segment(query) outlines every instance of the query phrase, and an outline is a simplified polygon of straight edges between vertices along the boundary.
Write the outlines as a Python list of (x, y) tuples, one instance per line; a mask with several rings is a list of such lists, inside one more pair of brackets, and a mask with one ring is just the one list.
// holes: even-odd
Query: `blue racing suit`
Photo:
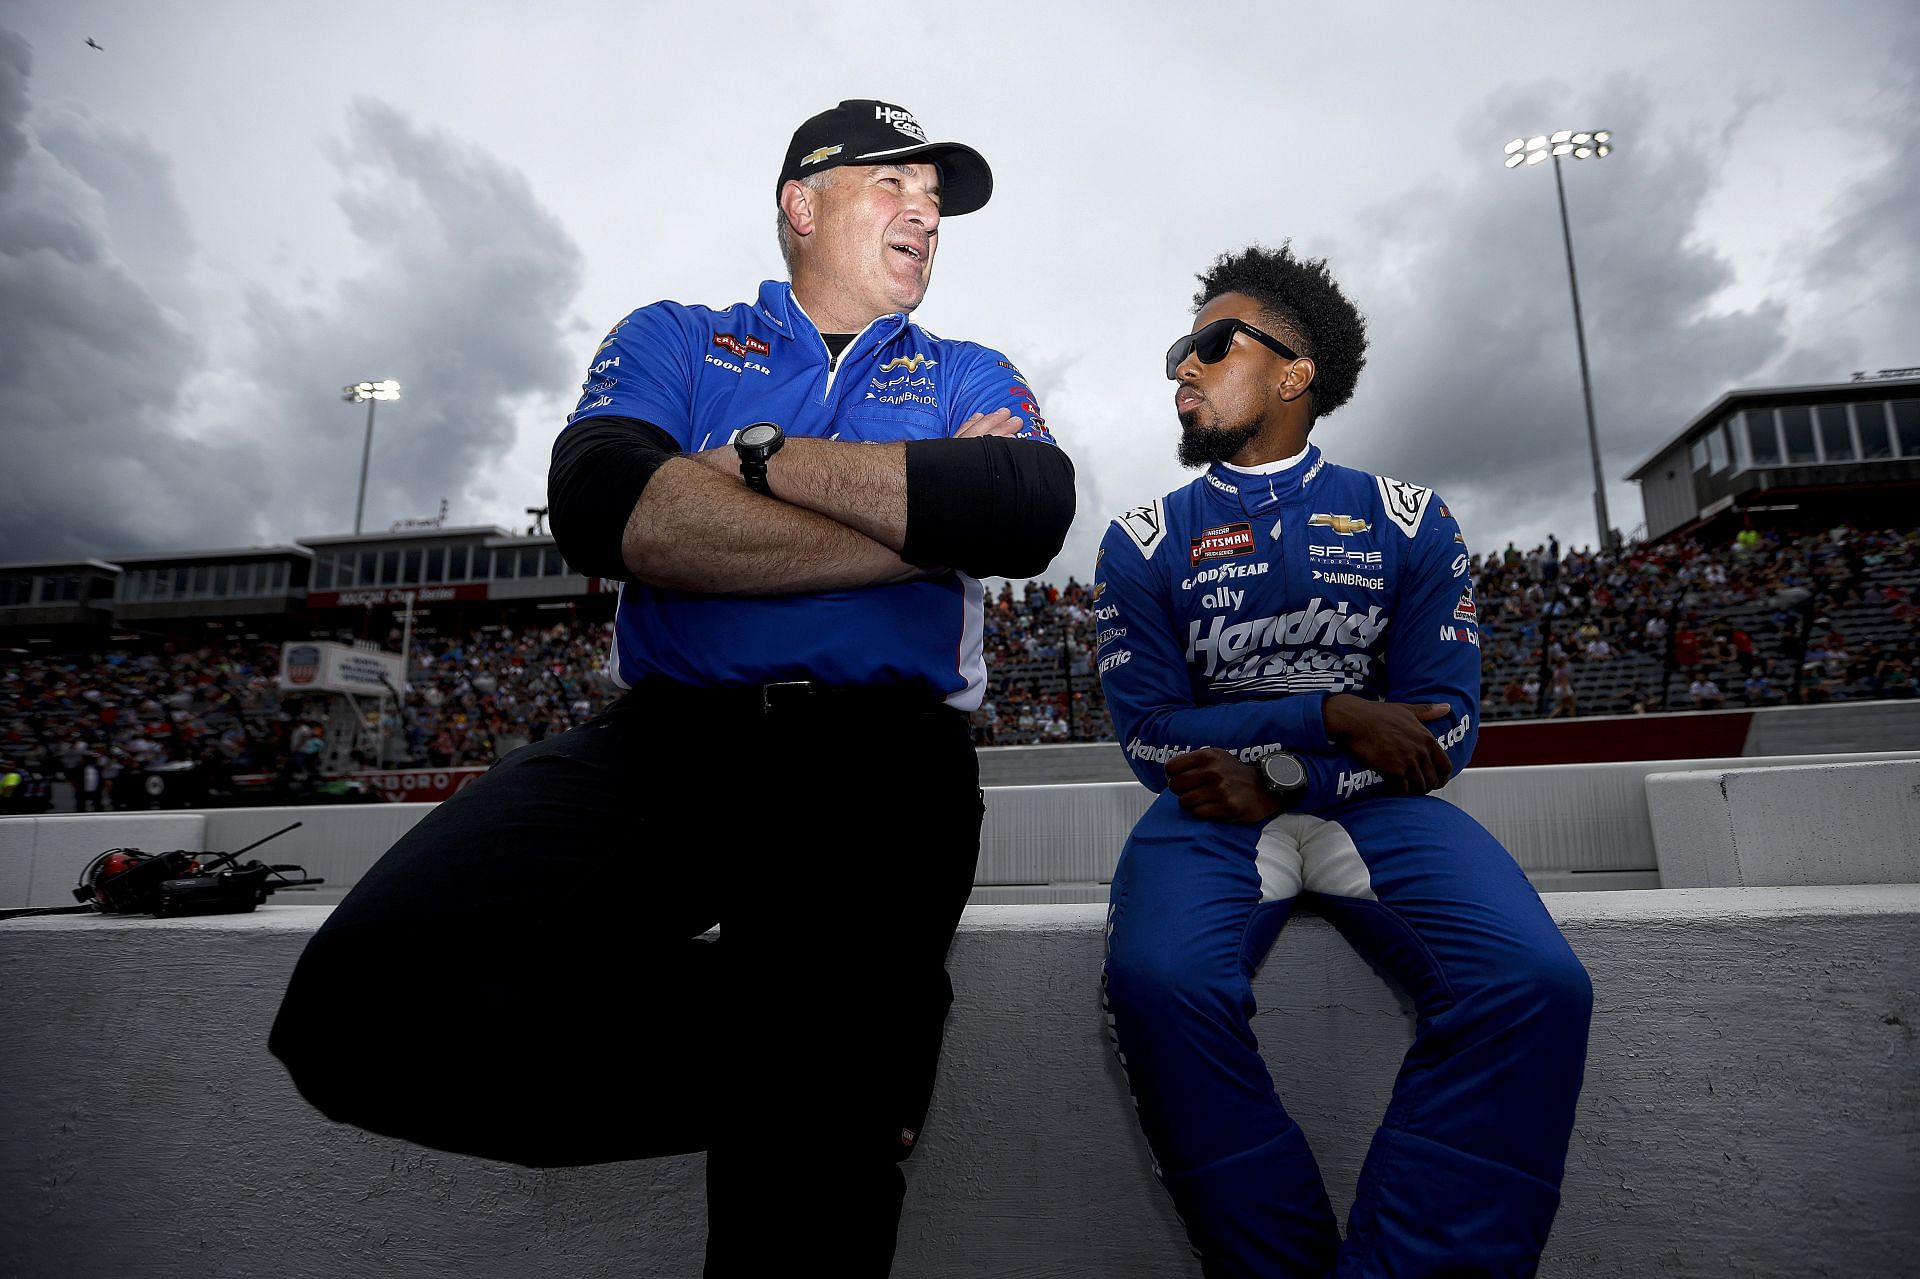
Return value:
[[(1325, 463), (1316, 447), (1255, 471), (1216, 464), (1189, 486), (1116, 517), (1103, 540), (1093, 586), (1101, 677), (1118, 738), (1137, 777), (1160, 795), (1133, 830), (1113, 879), (1105, 985), (1109, 1024), (1157, 1165), (1208, 1276), (1532, 1275), (1553, 1220), (1584, 1060), (1592, 991), (1586, 975), (1513, 858), (1468, 815), (1439, 798), (1383, 795), (1381, 778), (1328, 739), (1322, 707), (1337, 692), (1399, 702), (1445, 702), (1451, 713), (1431, 725), (1456, 772), (1468, 763), (1477, 731), (1480, 640), (1467, 551), (1455, 519), (1430, 489)], [(1252, 1032), (1251, 978), (1297, 901), (1312, 906), (1414, 999), (1419, 1025), (1362, 1171), (1343, 1243), (1306, 1139), (1281, 1106)], [(1293, 810), (1260, 825), (1194, 819), (1166, 788), (1166, 761), (1207, 745), (1232, 750), (1249, 763), (1283, 748), (1303, 759), (1309, 785)]]
[[(614, 326), (596, 353), (569, 425), (607, 415), (655, 423), (689, 453), (726, 445), (741, 429), (763, 420), (779, 424), (787, 436), (886, 442), (949, 438), (973, 415), (1005, 408), (1025, 421), (1020, 437), (1053, 442), (1024, 375), (999, 352), (975, 343), (939, 338), (897, 313), (875, 319), (831, 363), (824, 340), (785, 282), (767, 281), (755, 301), (719, 310), (664, 301), (636, 310)], [(982, 647), (983, 591), (977, 578), (957, 573), (856, 590), (768, 596), (701, 594), (627, 582), (621, 589), (609, 675), (623, 688), (654, 676), (698, 687), (808, 679), (843, 686), (923, 681), (957, 709), (971, 712), (982, 700), (985, 677)]]

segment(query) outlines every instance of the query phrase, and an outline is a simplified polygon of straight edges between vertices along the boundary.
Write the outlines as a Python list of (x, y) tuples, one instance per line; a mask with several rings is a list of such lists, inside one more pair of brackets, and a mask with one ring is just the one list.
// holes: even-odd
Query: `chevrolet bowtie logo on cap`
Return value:
[(776, 183), (776, 200), (785, 183), (841, 166), (932, 163), (939, 169), (941, 185), (940, 215), (950, 217), (974, 211), (986, 205), (993, 188), (990, 166), (976, 150), (956, 142), (931, 142), (912, 113), (895, 104), (854, 98), (807, 120), (794, 132)]

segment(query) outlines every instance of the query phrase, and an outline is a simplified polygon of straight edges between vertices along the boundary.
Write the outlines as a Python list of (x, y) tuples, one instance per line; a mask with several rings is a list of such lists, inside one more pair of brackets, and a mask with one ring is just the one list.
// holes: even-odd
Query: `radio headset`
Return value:
[(31, 907), (0, 910), (0, 919), (68, 913), (147, 914), (159, 917), (253, 912), (275, 890), (320, 885), (324, 879), (306, 876), (304, 867), (293, 864), (268, 865), (256, 860), (238, 864), (237, 858), (305, 824), (296, 822), (234, 852), (221, 854), (175, 850), (154, 854), (135, 848), (114, 848), (99, 854), (82, 870), (72, 896), (83, 904), (72, 907)]

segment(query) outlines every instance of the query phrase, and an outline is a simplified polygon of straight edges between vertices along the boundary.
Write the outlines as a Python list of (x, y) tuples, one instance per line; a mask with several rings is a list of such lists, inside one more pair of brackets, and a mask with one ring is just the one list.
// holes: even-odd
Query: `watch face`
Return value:
[(1269, 784), (1276, 789), (1286, 791), (1299, 788), (1306, 781), (1304, 767), (1292, 756), (1284, 753), (1267, 756), (1261, 763), (1262, 770)]
[(760, 448), (772, 443), (779, 435), (778, 428), (770, 424), (760, 423), (748, 427), (737, 438), (737, 443), (750, 448)]

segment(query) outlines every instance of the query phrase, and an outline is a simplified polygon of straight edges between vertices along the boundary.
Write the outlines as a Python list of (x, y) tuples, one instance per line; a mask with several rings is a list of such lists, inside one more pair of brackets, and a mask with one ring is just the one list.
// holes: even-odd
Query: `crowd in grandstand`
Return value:
[[(1710, 546), (1687, 539), (1563, 551), (1556, 538), (1525, 553), (1514, 546), (1474, 560), (1473, 573), (1483, 635), (1483, 719), (1633, 713), (1913, 695), (1917, 661), (1914, 591), (1920, 584), (1920, 534), (1838, 529), (1796, 537), (1745, 530), (1728, 544)], [(974, 722), (982, 745), (1101, 739), (1111, 734), (1090, 660), (1095, 631), (1089, 590), (1071, 579), (1063, 590), (1030, 582), (1019, 595), (1005, 585), (987, 614), (989, 694)]]
[(293, 725), (274, 716), (281, 703), (275, 688), (277, 645), (233, 640), (188, 651), (135, 652), (117, 649), (98, 654), (34, 658), (19, 653), (0, 676), (0, 757), (33, 778), (61, 777), (71, 782), (81, 809), (105, 807), (121, 775), (169, 762), (216, 759), (240, 768), (258, 768), (289, 750)]
[[(327, 718), (321, 698), (281, 692), (278, 682), (278, 645), (229, 637), (194, 645), (168, 643), (143, 654), (116, 649), (103, 654), (13, 661), (0, 676), (0, 761), (22, 780), (56, 777), (69, 782), (82, 809), (107, 806), (122, 775), (169, 763), (195, 763), (225, 778), (252, 774), (294, 785), (311, 780), (326, 749)], [(409, 766), (441, 768), (488, 764), (505, 752), (584, 720), (602, 709), (617, 691), (599, 670), (609, 638), (604, 627), (502, 625), (461, 637), (426, 637), (414, 646), (406, 709), (372, 724), (351, 761), (356, 767)], [(400, 647), (398, 633), (388, 637), (390, 649)]]
[(1102, 740), (1112, 735), (1093, 662), (1096, 632), (1090, 588), (1070, 576), (1065, 588), (1029, 581), (1017, 596), (1010, 582), (988, 601), (983, 636), (988, 681), (982, 704), (973, 717), (976, 741), (983, 746)]
[(611, 640), (609, 626), (577, 627), (561, 624), (544, 627), (501, 626), (460, 639), (437, 639), (427, 643), (410, 670), (409, 711), (404, 718), (405, 760), (437, 768), (489, 763), (516, 746), (541, 739), (597, 715), (619, 692), (602, 670)]
[[(1711, 547), (1692, 540), (1628, 544), (1616, 550), (1561, 552), (1556, 540), (1525, 554), (1511, 545), (1473, 565), (1483, 633), (1483, 699), (1487, 718), (1631, 713), (1911, 695), (1915, 646), (1913, 590), (1920, 577), (1920, 542), (1914, 534), (1836, 529), (1794, 537), (1745, 529), (1729, 544)], [(1851, 648), (1844, 629), (1856, 624), (1865, 631)]]
[[(1840, 529), (1797, 536), (1744, 531), (1727, 545), (1684, 540), (1564, 551), (1555, 539), (1524, 553), (1513, 545), (1474, 561), (1473, 573), (1483, 635), (1483, 718), (1553, 717), (1914, 696), (1919, 653), (1915, 593), (1920, 587), (1920, 534)], [(279, 691), (276, 644), (233, 638), (51, 657), (17, 651), (0, 674), (0, 779), (0, 806), (36, 778), (63, 777), (86, 807), (106, 804), (120, 775), (187, 760), (231, 774), (308, 778), (325, 748), (326, 722), (314, 701)], [(369, 736), (354, 764), (443, 768), (489, 763), (506, 751), (586, 720), (619, 694), (600, 669), (608, 641), (606, 626), (509, 624), (457, 636), (415, 636), (406, 708)], [(1091, 589), (1070, 576), (1065, 586), (1003, 584), (988, 602), (983, 640), (988, 673), (984, 702), (972, 719), (982, 745), (1102, 740), (1112, 734), (1093, 663), (1095, 627)]]

